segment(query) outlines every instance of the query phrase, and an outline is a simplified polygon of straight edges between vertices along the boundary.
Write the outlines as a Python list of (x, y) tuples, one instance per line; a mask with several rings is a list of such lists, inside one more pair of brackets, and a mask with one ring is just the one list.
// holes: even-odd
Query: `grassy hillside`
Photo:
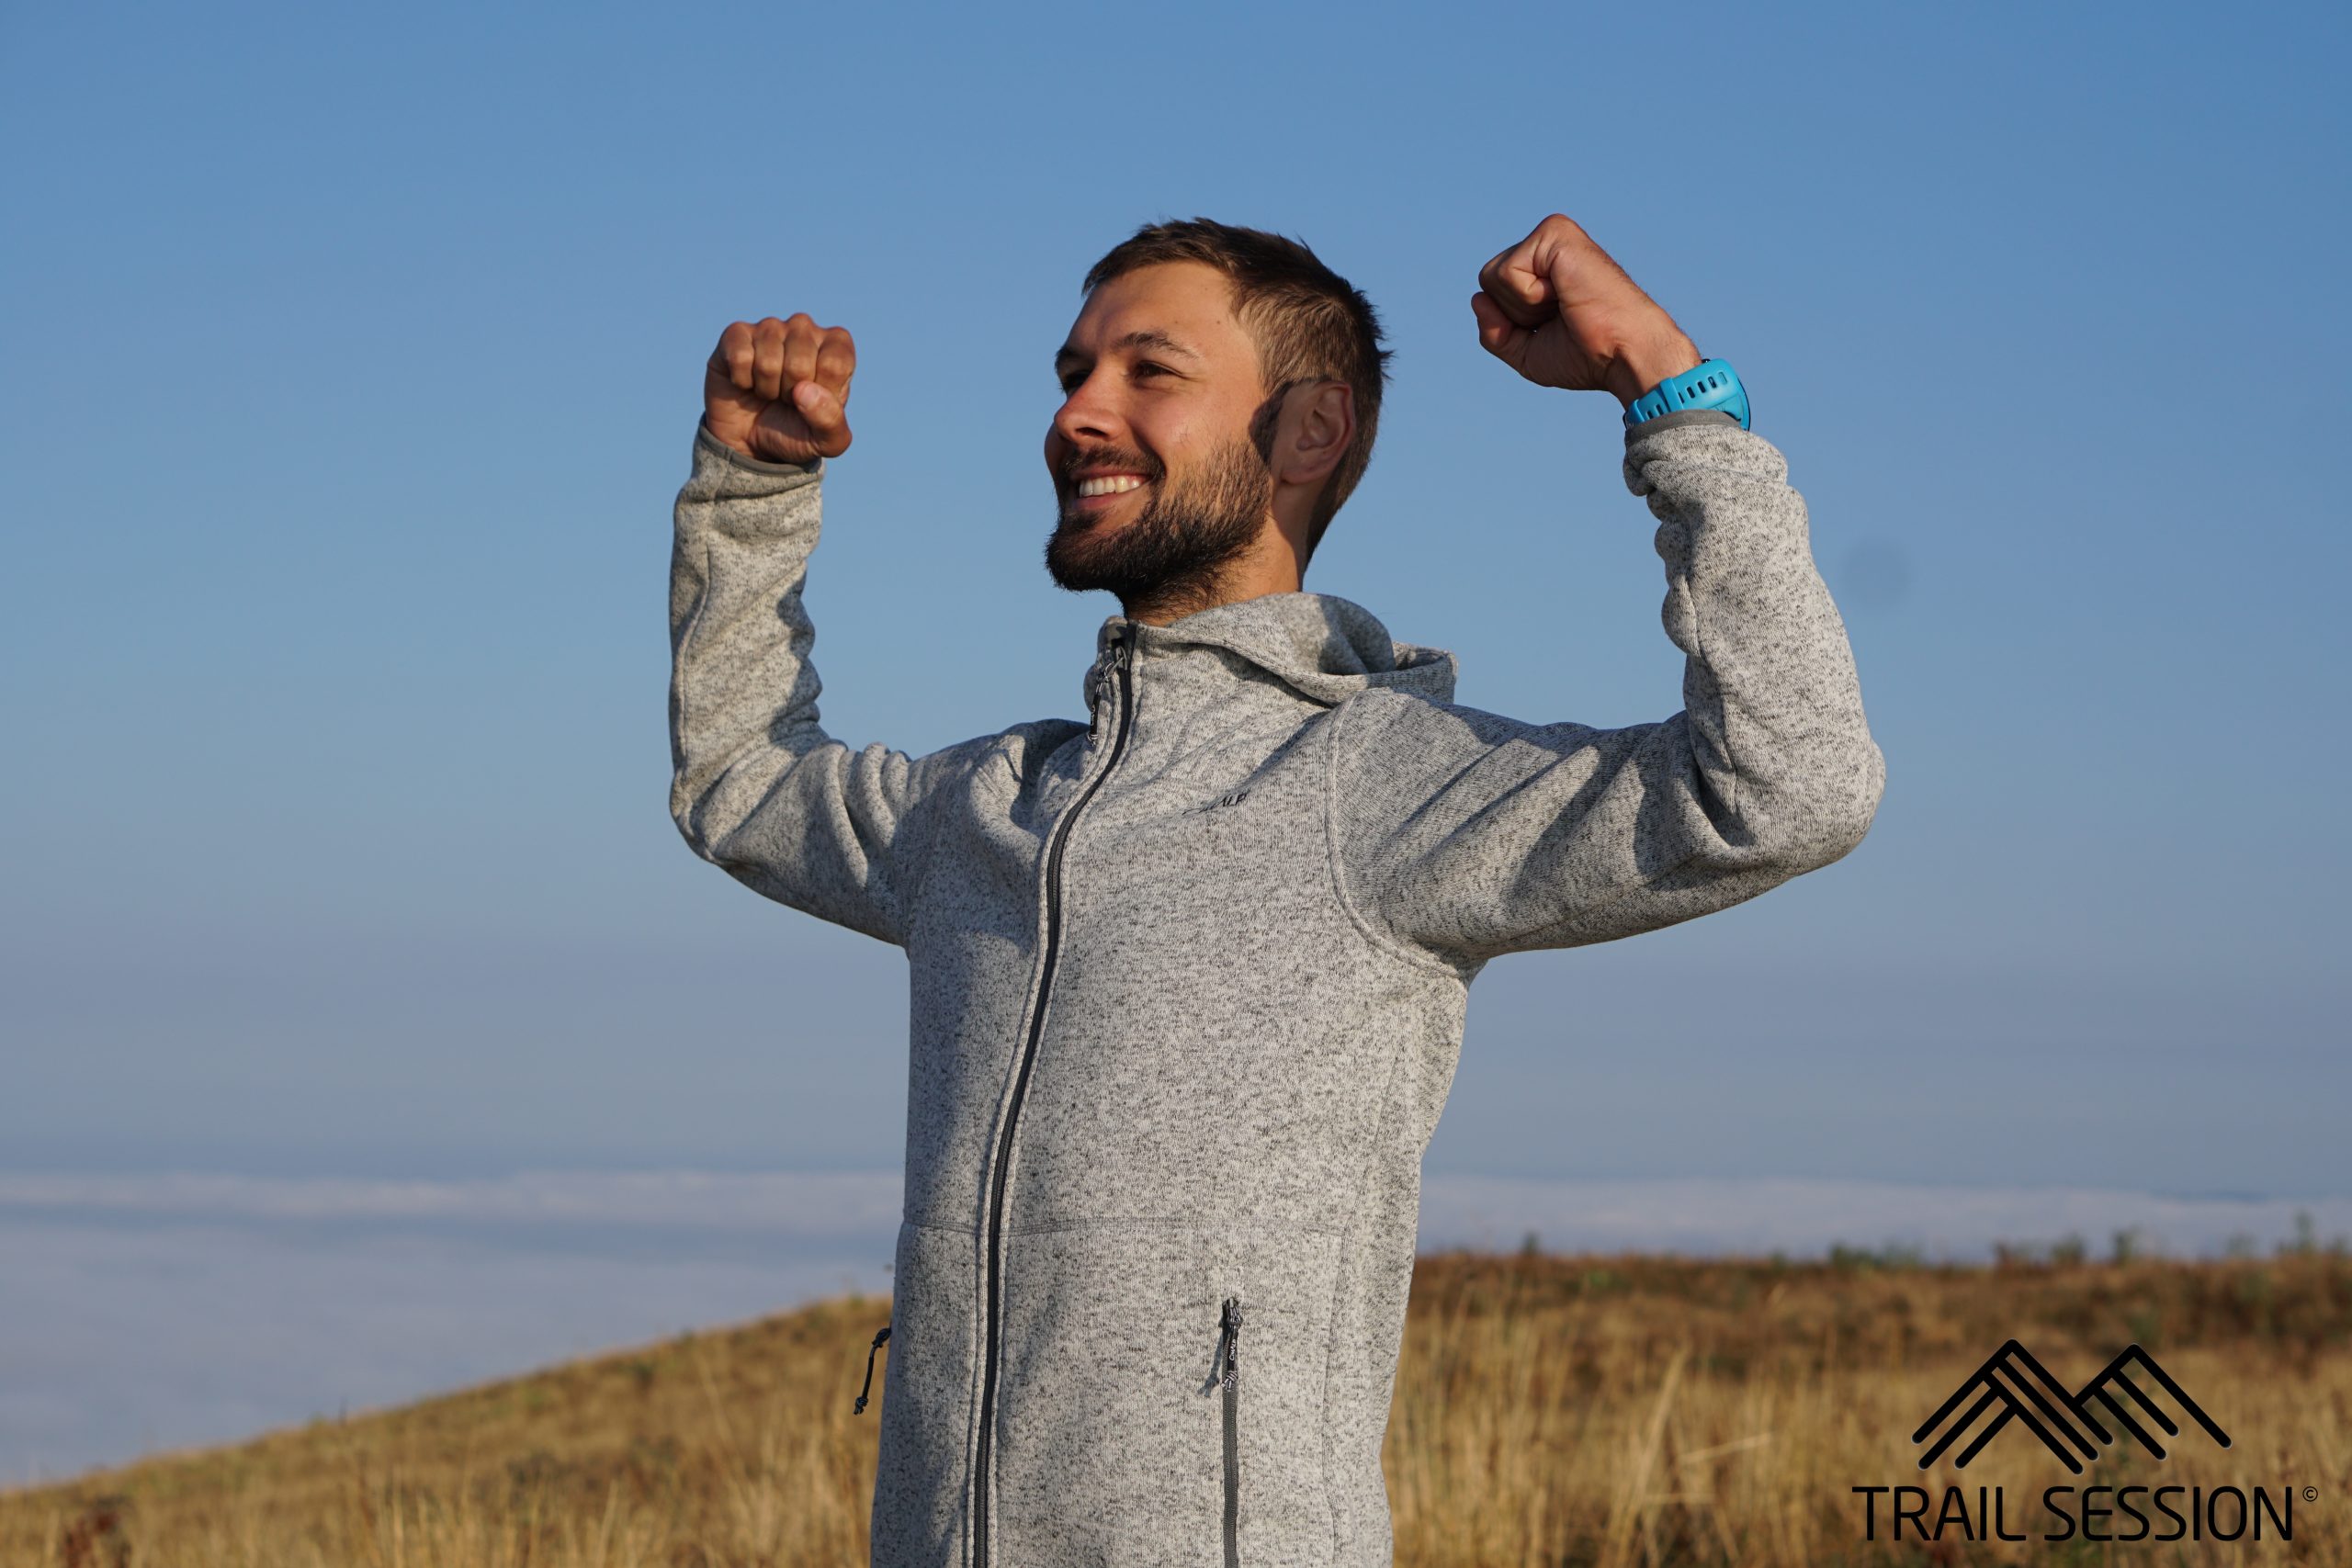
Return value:
[[(1420, 1261), (1386, 1456), (1400, 1568), (1660, 1563), (1804, 1568), (1840, 1562), (2352, 1562), (2352, 1258), (2309, 1250), (2222, 1263), (2024, 1261), (1995, 1269), (1938, 1269), (1853, 1253), (1824, 1264), (1432, 1254)], [(390, 1410), (281, 1432), (232, 1447), (160, 1458), (62, 1485), (0, 1495), (0, 1565), (20, 1568), (712, 1568), (863, 1564), (879, 1404), (852, 1416), (869, 1338), (888, 1315), (887, 1299), (839, 1299), (746, 1326), (697, 1334)], [(2072, 1479), (2015, 1427), (1962, 1471), (1918, 1472), (1909, 1435), (1991, 1351), (2013, 1335), (2072, 1386), (2132, 1341), (2145, 1346), (2234, 1439), (2224, 1452), (2192, 1430), (2161, 1466), (2135, 1452), (2112, 1452), (2076, 1483), (2231, 1484), (2296, 1490), (2292, 1546), (2188, 1541), (2132, 1547), (1970, 1546), (1950, 1529), (1938, 1548), (1864, 1544), (1857, 1484), (2006, 1485), (2011, 1529), (2041, 1532), (2041, 1489)]]

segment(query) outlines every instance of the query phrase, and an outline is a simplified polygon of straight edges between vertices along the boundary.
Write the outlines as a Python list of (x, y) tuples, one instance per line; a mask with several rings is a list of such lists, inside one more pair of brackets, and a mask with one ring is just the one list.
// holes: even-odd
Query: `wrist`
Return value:
[(1611, 355), (1603, 385), (1625, 407), (1630, 408), (1634, 400), (1667, 378), (1691, 369), (1702, 363), (1702, 357), (1688, 336), (1678, 335), (1622, 347)]
[(758, 454), (752, 449), (746, 433), (720, 430), (706, 411), (700, 422), (701, 427), (712, 441), (742, 457), (758, 460)]
[(745, 471), (771, 474), (808, 474), (822, 472), (822, 457), (816, 457), (798, 463), (763, 458), (743, 446), (728, 439), (714, 429), (707, 416), (698, 424), (696, 443), (707, 447), (725, 463)]

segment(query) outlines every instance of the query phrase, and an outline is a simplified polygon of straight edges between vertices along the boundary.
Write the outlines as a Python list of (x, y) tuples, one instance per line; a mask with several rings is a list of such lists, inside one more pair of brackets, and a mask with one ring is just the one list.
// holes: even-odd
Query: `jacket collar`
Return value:
[(1084, 696), (1091, 710), (1112, 641), (1125, 632), (1143, 652), (1156, 656), (1194, 649), (1222, 649), (1254, 664), (1315, 702), (1332, 706), (1365, 690), (1385, 689), (1410, 693), (1441, 702), (1452, 701), (1456, 671), (1455, 658), (1446, 650), (1395, 640), (1371, 611), (1337, 595), (1295, 591), (1219, 604), (1158, 626), (1116, 615), (1107, 618), (1097, 634), (1097, 663), (1089, 671)]

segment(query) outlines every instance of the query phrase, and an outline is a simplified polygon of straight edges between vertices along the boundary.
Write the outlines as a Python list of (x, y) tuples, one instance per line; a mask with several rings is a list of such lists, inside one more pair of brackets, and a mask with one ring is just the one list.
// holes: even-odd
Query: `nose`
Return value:
[(1062, 443), (1074, 446), (1127, 445), (1124, 426), (1102, 388), (1103, 378), (1097, 374), (1090, 374), (1069, 390), (1054, 418), (1049, 430), (1049, 441), (1057, 436)]

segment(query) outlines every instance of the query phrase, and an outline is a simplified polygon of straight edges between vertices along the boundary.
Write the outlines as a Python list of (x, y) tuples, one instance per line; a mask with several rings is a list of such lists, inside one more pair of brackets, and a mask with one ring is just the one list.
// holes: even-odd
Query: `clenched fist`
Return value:
[(1660, 381), (1702, 363), (1695, 346), (1661, 308), (1574, 221), (1557, 212), (1545, 218), (1527, 238), (1491, 259), (1480, 272), (1480, 290), (1471, 300), (1483, 346), (1538, 385), (1580, 389), (1608, 389), (1627, 405)]
[(753, 324), (736, 321), (725, 330), (707, 367), (705, 421), (715, 438), (749, 456), (767, 461), (805, 464), (819, 457), (838, 457), (852, 443), (844, 408), (855, 363), (854, 344), (846, 328), (820, 328), (804, 311), (781, 321), (772, 316)]

